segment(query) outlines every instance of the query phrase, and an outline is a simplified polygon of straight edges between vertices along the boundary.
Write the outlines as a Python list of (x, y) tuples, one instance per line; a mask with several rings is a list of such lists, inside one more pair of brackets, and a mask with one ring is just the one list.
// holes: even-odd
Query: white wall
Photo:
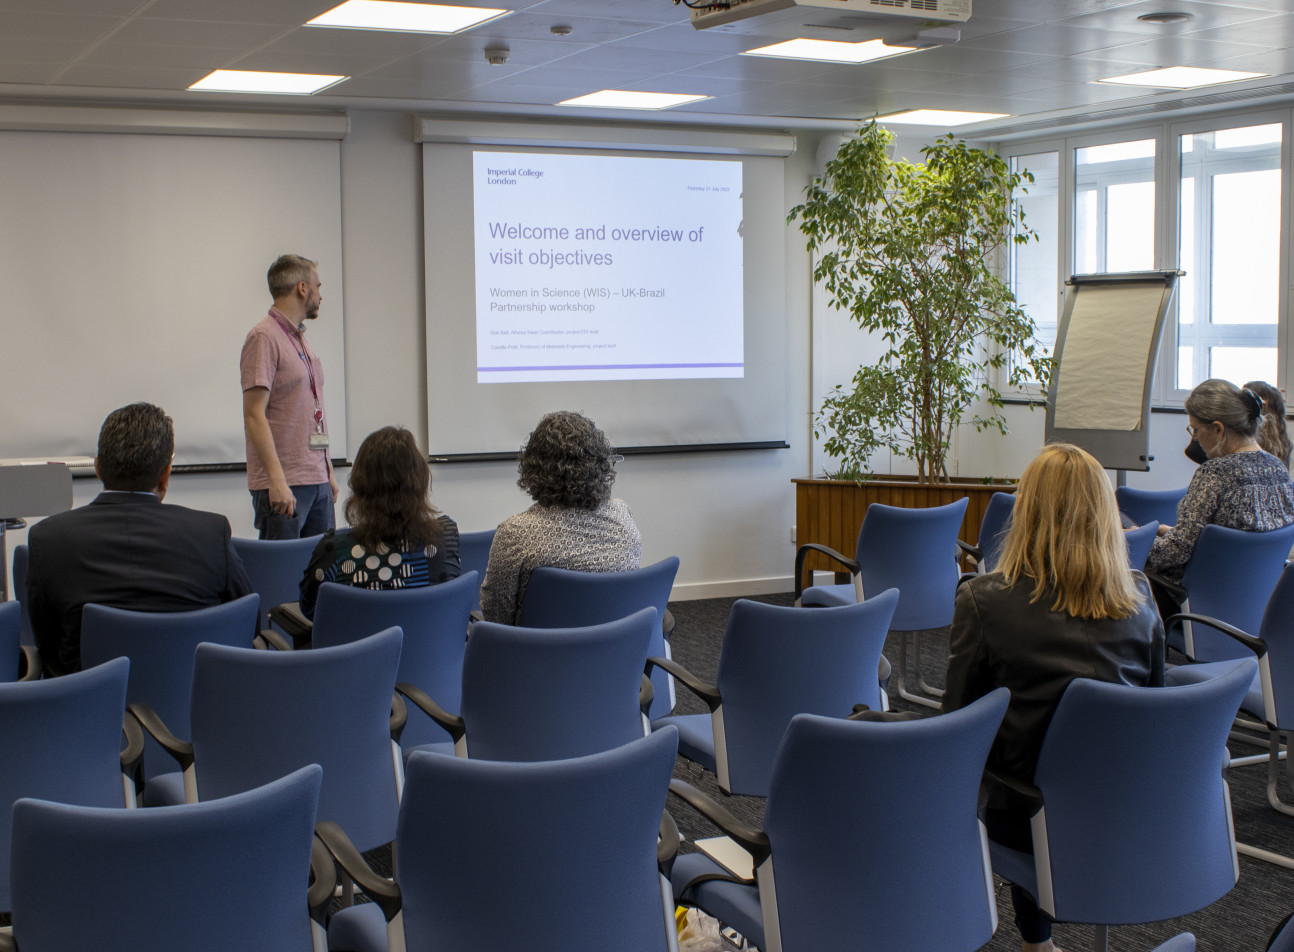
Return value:
[[(616, 492), (630, 504), (643, 535), (645, 561), (676, 554), (681, 561), (675, 598), (789, 591), (795, 551), (789, 537), (794, 518), (792, 478), (809, 474), (809, 264), (797, 231), (786, 229), (785, 328), (786, 380), (783, 411), (792, 449), (631, 457), (620, 464)], [(346, 328), (347, 420), (351, 456), (365, 435), (384, 424), (403, 424), (421, 437), (426, 430), (421, 148), (413, 142), (413, 114), (400, 112), (358, 111), (350, 113), (351, 131), (342, 144), (342, 217)], [(515, 463), (442, 464), (433, 468), (433, 500), (465, 530), (487, 529), (530, 503), (515, 484)], [(243, 473), (176, 476), (167, 501), (225, 513), (237, 535), (255, 535)], [(814, 141), (811, 137), (786, 164), (786, 209), (797, 202), (812, 170)], [(85, 504), (99, 490), (97, 480), (76, 480), (75, 505)], [(8, 548), (25, 541), (25, 530), (9, 533)], [(327, 277), (324, 273), (325, 302), (320, 321), (328, 320)], [(249, 328), (260, 315), (244, 315)], [(231, 406), (237, 406), (239, 394), (230, 391)], [(229, 374), (230, 368), (211, 368), (210, 372)]]

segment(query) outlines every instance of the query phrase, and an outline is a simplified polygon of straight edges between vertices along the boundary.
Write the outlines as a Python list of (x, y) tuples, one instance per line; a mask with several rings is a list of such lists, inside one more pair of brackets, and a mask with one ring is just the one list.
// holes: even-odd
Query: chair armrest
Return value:
[(398, 743), (402, 735), (403, 730), (407, 724), (408, 708), (400, 694), (396, 691), (392, 697), (390, 723), (390, 732), (392, 739)]
[(839, 563), (855, 575), (859, 572), (861, 567), (857, 561), (849, 558), (829, 547), (818, 543), (807, 543), (798, 547), (795, 560), (794, 589), (795, 604), (799, 604), (803, 589), (803, 569), (805, 560), (810, 552), (815, 552), (825, 555)]
[(639, 696), (639, 706), (645, 716), (654, 700), (654, 687), (648, 676), (644, 673), (641, 680)]
[(663, 811), (658, 838), (657, 853), (658, 866), (663, 874), (668, 877), (672, 871), (673, 864), (678, 852), (681, 837), (676, 823), (668, 811)]
[(0, 952), (17, 952), (17, 946), (12, 933), (0, 933)]
[(465, 725), (462, 718), (447, 712), (417, 686), (403, 682), (396, 685), (396, 691), (410, 701), (448, 732), (456, 743), (465, 735)]
[(194, 764), (193, 744), (181, 740), (171, 733), (162, 720), (150, 706), (141, 702), (129, 704), (127, 710), (158, 743), (174, 757), (182, 769), (187, 769)]
[(1174, 622), (1185, 621), (1207, 625), (1225, 634), (1249, 648), (1260, 658), (1266, 654), (1268, 649), (1264, 640), (1254, 637), (1223, 621), (1214, 617), (1189, 612), (1174, 614), (1165, 620), (1165, 628), (1170, 627)]
[(312, 640), (313, 622), (296, 611), (290, 610), (296, 607), (298, 603), (285, 603), (281, 605), (272, 606), (268, 611), (268, 618), (271, 624), (276, 625), (290, 637), (297, 648), (307, 647)]
[(144, 736), (139, 721), (129, 712), (123, 715), (122, 731), (125, 736), (126, 744), (120, 754), (120, 758), (123, 772), (127, 773), (133, 776), (136, 768), (143, 754), (144, 746)]
[(960, 539), (955, 540), (957, 546), (962, 553), (969, 555), (975, 558), (977, 562), (983, 558), (983, 552), (982, 547), (974, 546)]
[(392, 880), (377, 875), (367, 864), (358, 850), (335, 821), (323, 821), (316, 824), (315, 835), (323, 844), (337, 866), (369, 895), (382, 910), (387, 922), (391, 921), (401, 910), (401, 894), (399, 886)]
[(650, 673), (652, 667), (658, 667), (672, 675), (706, 703), (710, 711), (714, 711), (721, 702), (721, 696), (717, 686), (702, 681), (685, 668), (673, 660), (666, 658), (652, 657), (647, 659), (646, 672)]
[(476, 622), (484, 620), (482, 609), (472, 609), (469, 614), (469, 634), (471, 625)]
[(20, 673), (19, 682), (26, 682), (40, 680), (42, 673), (42, 667), (38, 651), (33, 645), (20, 645)]
[(662, 630), (663, 636), (667, 641), (671, 637), (675, 626), (675, 619), (671, 612), (666, 608), (662, 617)]
[(769, 856), (771, 849), (769, 839), (765, 833), (740, 821), (721, 805), (687, 782), (677, 778), (671, 778), (669, 785), (670, 792), (679, 797), (713, 823), (751, 855), (757, 867)]
[(253, 642), (253, 647), (265, 650), (273, 649), (279, 651), (286, 651), (293, 650), (293, 645), (289, 643), (287, 639), (272, 629), (267, 628), (259, 631)]
[(986, 780), (1006, 792), (1012, 801), (1013, 808), (1019, 808), (1027, 812), (1031, 816), (1044, 806), (1044, 801), (1041, 790), (1033, 784), (1026, 783), (1013, 778), (1002, 775), (990, 769), (986, 768), (983, 775)]
[(1158, 573), (1146, 570), (1144, 573), (1149, 580), (1157, 584), (1166, 590), (1180, 601), (1186, 598), (1187, 594), (1187, 590), (1179, 583), (1172, 582)]
[(336, 869), (332, 856), (322, 841), (317, 836), (312, 838), (310, 870), (311, 877), (307, 892), (308, 905), (312, 919), (323, 927), (329, 905), (333, 897), (337, 881)]

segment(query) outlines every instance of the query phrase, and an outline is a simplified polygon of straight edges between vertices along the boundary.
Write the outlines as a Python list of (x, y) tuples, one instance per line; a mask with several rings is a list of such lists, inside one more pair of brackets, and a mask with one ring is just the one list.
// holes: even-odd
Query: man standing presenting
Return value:
[(240, 363), (249, 489), (253, 499), (255, 524), (262, 539), (289, 539), (316, 535), (334, 527), (334, 501), (338, 491), (329, 456), (328, 430), (323, 398), (323, 367), (305, 340), (306, 322), (317, 319), (322, 297), (316, 262), (297, 255), (282, 255), (271, 265), (266, 276), (273, 303), (267, 315), (246, 336)]
[(95, 469), (105, 488), (89, 505), (51, 516), (34, 525), (28, 534), (29, 562), (26, 583), (32, 631), (47, 675), (60, 675), (80, 670), (81, 613), (84, 604), (93, 603), (140, 611), (167, 612), (199, 609), (251, 594), (251, 585), (231, 541), (230, 522), (222, 515), (161, 503), (168, 489), (174, 445), (173, 421), (159, 407), (140, 402), (117, 410), (106, 418), (99, 435)]

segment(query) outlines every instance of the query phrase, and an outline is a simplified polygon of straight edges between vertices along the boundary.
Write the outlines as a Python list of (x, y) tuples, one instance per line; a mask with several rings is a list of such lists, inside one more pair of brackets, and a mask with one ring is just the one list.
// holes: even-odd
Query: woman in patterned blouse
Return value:
[(623, 571), (640, 567), (641, 537), (625, 502), (611, 498), (617, 456), (603, 432), (590, 420), (577, 412), (563, 411), (545, 414), (521, 450), (518, 485), (536, 501), (530, 508), (505, 520), (496, 530), (481, 591), (482, 612), (485, 620), (516, 625), (529, 576), (537, 567), (550, 566), (590, 572)]
[(327, 532), (318, 543), (300, 586), (300, 611), (312, 619), (319, 588), (326, 581), (374, 589), (391, 589), (426, 586), (456, 578), (460, 574), (459, 535), (456, 522), (436, 511), (429, 501), (430, 473), (428, 463), (408, 429), (387, 426), (367, 436), (357, 452), (348, 481), (351, 493), (344, 510), (350, 528)]
[(1249, 389), (1241, 389), (1226, 380), (1211, 379), (1197, 385), (1185, 402), (1189, 423), (1187, 430), (1199, 443), (1208, 459), (1198, 467), (1179, 506), (1175, 526), (1161, 526), (1147, 563), (1147, 569), (1173, 582), (1180, 581), (1202, 528), (1208, 524), (1259, 532), (1277, 529), (1294, 523), (1294, 492), (1289, 473), (1282, 462), (1260, 448), (1256, 438), (1264, 402)]

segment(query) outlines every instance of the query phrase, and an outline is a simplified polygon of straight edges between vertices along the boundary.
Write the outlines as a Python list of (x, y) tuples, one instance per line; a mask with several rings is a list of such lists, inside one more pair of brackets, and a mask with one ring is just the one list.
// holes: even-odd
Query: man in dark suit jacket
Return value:
[(89, 505), (43, 519), (28, 531), (29, 561), (26, 581), (31, 625), (47, 677), (80, 670), (81, 609), (87, 602), (152, 612), (193, 610), (232, 600), (252, 592), (246, 572), (232, 545), (229, 521), (222, 515), (162, 503), (169, 483), (174, 446), (173, 421), (158, 407), (139, 402), (109, 414), (100, 430), (95, 469), (105, 488)]

